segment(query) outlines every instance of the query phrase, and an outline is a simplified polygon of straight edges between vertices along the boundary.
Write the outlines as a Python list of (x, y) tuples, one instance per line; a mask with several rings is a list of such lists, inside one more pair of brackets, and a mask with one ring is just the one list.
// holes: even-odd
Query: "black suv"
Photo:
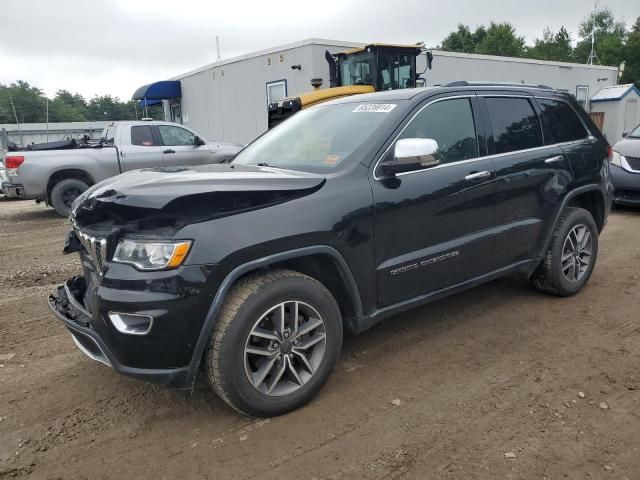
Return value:
[(442, 87), (400, 90), (348, 97), (303, 110), (251, 143), (229, 164), (178, 168), (157, 168), (126, 173), (93, 186), (74, 202), (66, 252), (79, 251), (83, 274), (67, 281), (48, 301), (54, 313), (67, 327), (82, 352), (122, 373), (176, 388), (191, 389), (202, 366), (210, 384), (225, 402), (243, 414), (267, 416), (280, 414), (308, 403), (326, 381), (339, 356), (344, 329), (360, 333), (390, 315), (512, 273), (525, 273), (539, 290), (561, 296), (576, 294), (589, 279), (596, 261), (599, 234), (606, 223), (612, 196), (609, 165), (610, 146), (570, 95), (542, 87), (457, 82)]

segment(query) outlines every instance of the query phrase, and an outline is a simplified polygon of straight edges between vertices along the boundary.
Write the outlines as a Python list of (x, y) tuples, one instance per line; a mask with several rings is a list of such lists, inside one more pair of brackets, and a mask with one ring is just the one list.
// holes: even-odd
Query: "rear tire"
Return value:
[(206, 352), (205, 359), (208, 381), (219, 397), (230, 406), (242, 414), (253, 416), (277, 416), (300, 407), (311, 400), (328, 379), (338, 359), (342, 344), (343, 332), (340, 310), (331, 293), (316, 280), (301, 273), (289, 270), (277, 270), (272, 272), (250, 275), (238, 281), (225, 298)]
[(570, 296), (579, 292), (589, 280), (595, 266), (598, 250), (598, 230), (592, 215), (586, 209), (570, 207), (566, 209), (562, 214), (555, 228), (550, 246), (546, 253), (543, 261), (532, 275), (531, 280), (534, 286), (542, 292), (558, 296)]
[(60, 181), (53, 186), (50, 197), (52, 206), (60, 216), (65, 217), (69, 216), (71, 209), (71, 205), (76, 198), (83, 192), (89, 188), (89, 185), (79, 179), (69, 178)]

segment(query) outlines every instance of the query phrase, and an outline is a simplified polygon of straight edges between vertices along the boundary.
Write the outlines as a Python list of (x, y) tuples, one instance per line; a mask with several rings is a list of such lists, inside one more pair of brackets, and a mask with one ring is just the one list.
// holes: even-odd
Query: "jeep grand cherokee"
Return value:
[(390, 91), (344, 98), (301, 111), (242, 150), (232, 163), (184, 168), (157, 168), (126, 173), (93, 186), (74, 202), (66, 252), (78, 252), (83, 274), (66, 281), (48, 301), (54, 313), (68, 328), (75, 343), (88, 356), (124, 374), (177, 388), (191, 389), (201, 365), (212, 388), (227, 404), (246, 415), (279, 415), (307, 403), (325, 383), (339, 356), (344, 330), (362, 332), (387, 316), (515, 272), (527, 274), (537, 289), (562, 297), (578, 293), (592, 275), (598, 251), (598, 235), (604, 227), (611, 204), (610, 146), (571, 96), (549, 88), (457, 82), (444, 87)]

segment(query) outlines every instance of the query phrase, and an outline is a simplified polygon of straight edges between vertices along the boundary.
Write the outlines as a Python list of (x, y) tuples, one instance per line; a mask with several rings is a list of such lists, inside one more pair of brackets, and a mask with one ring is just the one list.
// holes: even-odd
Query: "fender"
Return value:
[[(581, 194), (591, 191), (596, 191), (601, 194), (606, 207), (606, 198), (607, 196), (602, 186), (595, 184), (588, 184), (574, 189), (567, 193), (556, 211), (552, 222), (550, 222), (550, 227), (545, 236), (545, 240), (543, 244), (543, 248), (539, 253), (541, 258), (548, 249), (552, 241), (553, 233), (562, 213), (569, 203), (571, 199)], [(606, 217), (606, 211), (605, 213), (605, 219)]]
[(362, 318), (362, 304), (355, 279), (344, 258), (335, 248), (325, 245), (317, 245), (281, 252), (263, 257), (238, 266), (227, 275), (221, 283), (210, 306), (192, 355), (189, 384), (193, 387), (200, 362), (224, 299), (226, 295), (238, 278), (249, 272), (284, 261), (316, 254), (325, 254), (331, 256), (337, 263), (340, 274), (350, 291), (349, 294), (355, 299), (356, 307), (356, 318)]

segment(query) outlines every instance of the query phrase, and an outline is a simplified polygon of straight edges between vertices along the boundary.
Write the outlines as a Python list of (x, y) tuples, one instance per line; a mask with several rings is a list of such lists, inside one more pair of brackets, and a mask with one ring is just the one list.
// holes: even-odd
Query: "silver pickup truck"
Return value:
[(182, 166), (219, 163), (232, 157), (243, 147), (237, 144), (206, 141), (191, 129), (174, 123), (153, 121), (124, 121), (114, 123), (104, 129), (100, 142), (80, 143), (72, 149), (10, 152), (6, 154), (5, 165), (8, 180), (1, 183), (6, 197), (40, 200), (51, 206), (62, 216), (68, 216), (71, 204), (76, 197), (90, 186), (100, 181), (127, 171), (145, 168)]

